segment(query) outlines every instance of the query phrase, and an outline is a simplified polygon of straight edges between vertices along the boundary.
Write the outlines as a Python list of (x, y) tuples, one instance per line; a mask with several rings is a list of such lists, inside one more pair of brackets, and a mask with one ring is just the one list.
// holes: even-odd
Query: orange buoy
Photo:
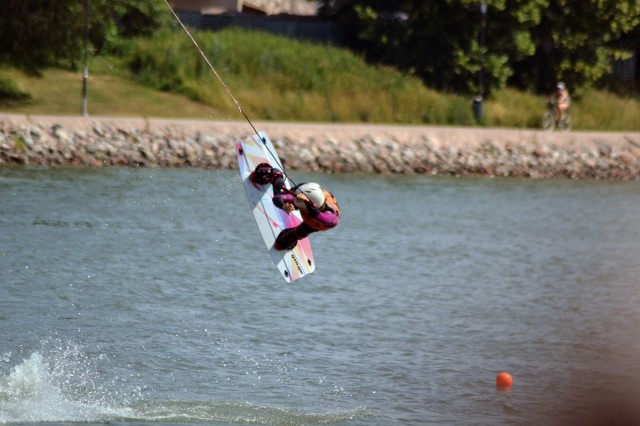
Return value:
[(496, 380), (496, 385), (502, 387), (507, 387), (512, 386), (513, 382), (513, 378), (512, 377), (509, 373), (505, 372), (501, 372), (497, 375)]

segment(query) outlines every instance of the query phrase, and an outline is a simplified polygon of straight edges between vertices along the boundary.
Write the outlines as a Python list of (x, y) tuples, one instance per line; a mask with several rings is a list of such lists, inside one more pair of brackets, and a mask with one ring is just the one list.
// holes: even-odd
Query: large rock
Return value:
[[(626, 180), (640, 178), (640, 132), (603, 133), (591, 132), (551, 133), (529, 130), (403, 126), (265, 123), (255, 123), (257, 128), (268, 133), (287, 168), (297, 170), (349, 173), (422, 174), (467, 176), (472, 175), (488, 176), (559, 177)], [(44, 164), (51, 165), (179, 167), (236, 168), (234, 143), (251, 135), (253, 130), (244, 122), (219, 122), (184, 120), (159, 120), (64, 117), (34, 117), (0, 114), (0, 164)]]

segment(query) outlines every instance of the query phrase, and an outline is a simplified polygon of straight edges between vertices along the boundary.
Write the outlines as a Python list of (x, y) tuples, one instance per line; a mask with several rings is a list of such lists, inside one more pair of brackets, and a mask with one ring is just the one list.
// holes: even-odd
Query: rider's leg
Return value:
[(303, 222), (295, 228), (289, 228), (284, 230), (280, 233), (276, 239), (274, 246), (276, 250), (289, 250), (295, 247), (298, 240), (305, 238), (310, 234), (317, 231), (310, 227)]

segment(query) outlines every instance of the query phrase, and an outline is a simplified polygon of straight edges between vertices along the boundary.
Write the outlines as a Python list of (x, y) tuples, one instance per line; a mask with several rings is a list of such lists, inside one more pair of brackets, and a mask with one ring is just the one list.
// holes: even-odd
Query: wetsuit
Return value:
[[(303, 200), (292, 191), (286, 188), (284, 175), (279, 170), (269, 167), (269, 169), (261, 165), (256, 168), (257, 179), (258, 183), (271, 183), (275, 194), (272, 200), (275, 206), (286, 211), (285, 204), (290, 209), (295, 209), (300, 210), (303, 220), (301, 224), (294, 228), (289, 228), (282, 231), (278, 236), (275, 243), (275, 249), (280, 250), (290, 249), (295, 246), (298, 240), (305, 238), (313, 232), (329, 230), (337, 226), (340, 220), (340, 210), (336, 200), (330, 192), (324, 190), (325, 202), (322, 206), (315, 206), (309, 199)], [(296, 204), (296, 203), (304, 202), (306, 208), (300, 209)], [(258, 169), (262, 166), (262, 170)]]

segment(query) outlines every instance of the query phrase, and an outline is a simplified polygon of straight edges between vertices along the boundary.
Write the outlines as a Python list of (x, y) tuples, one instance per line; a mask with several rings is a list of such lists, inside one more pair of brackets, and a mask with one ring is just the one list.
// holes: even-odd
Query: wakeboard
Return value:
[[(264, 132), (259, 133), (241, 141), (236, 144), (236, 152), (239, 166), (239, 170), (248, 201), (261, 235), (275, 265), (287, 282), (293, 282), (315, 271), (315, 264), (309, 239), (307, 238), (298, 241), (297, 245), (291, 250), (278, 251), (273, 247), (277, 237), (282, 230), (299, 225), (303, 219), (297, 210), (289, 214), (275, 206), (272, 201), (274, 194), (272, 185), (257, 185), (248, 178), (256, 166), (262, 163), (266, 163), (282, 171), (281, 162), (270, 140)], [(286, 188), (292, 188), (289, 180), (285, 179)]]

